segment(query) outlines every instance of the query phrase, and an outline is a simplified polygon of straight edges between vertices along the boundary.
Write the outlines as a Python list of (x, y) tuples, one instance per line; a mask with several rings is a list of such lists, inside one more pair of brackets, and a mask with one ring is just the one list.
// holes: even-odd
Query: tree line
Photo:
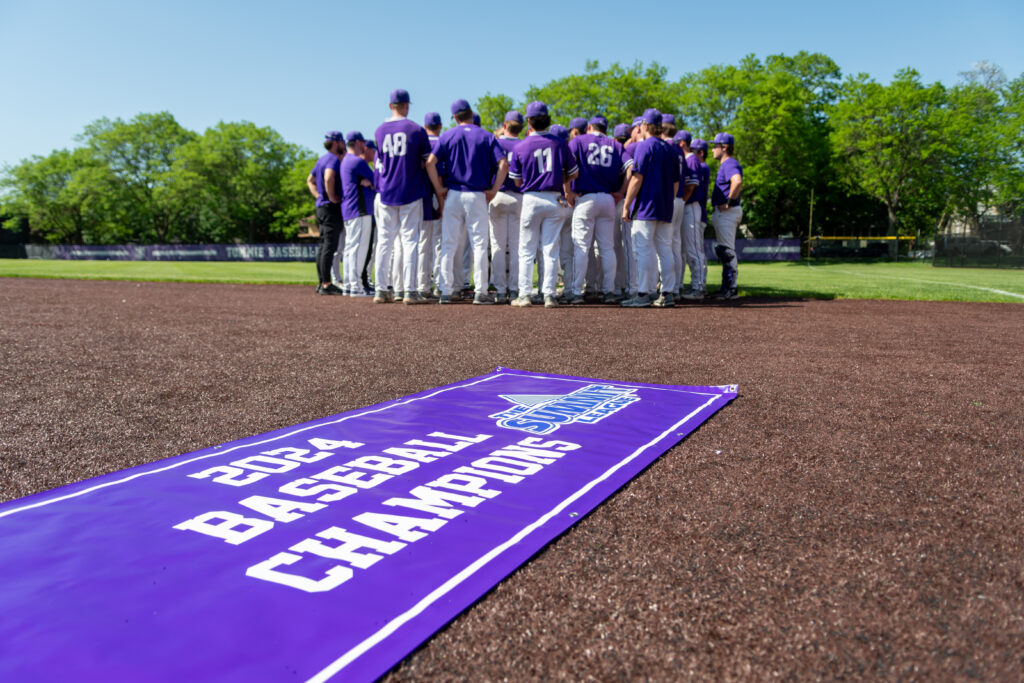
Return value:
[[(485, 127), (498, 129), (506, 111), (540, 98), (548, 104), (554, 121), (565, 124), (574, 116), (605, 115), (611, 123), (627, 122), (650, 106), (676, 115), (682, 127), (705, 139), (726, 130), (737, 138), (737, 156), (744, 167), (744, 217), (755, 236), (807, 235), (813, 219), (814, 234), (933, 235), (952, 221), (975, 222), (988, 211), (1018, 218), (1024, 213), (1024, 74), (1009, 81), (999, 67), (983, 62), (961, 75), (956, 85), (926, 84), (915, 70), (903, 69), (886, 85), (862, 74), (844, 76), (835, 62), (823, 54), (802, 52), (792, 56), (746, 57), (738, 65), (715, 65), (672, 81), (663, 65), (586, 63), (584, 71), (529, 88), (518, 100), (503, 93), (483, 95), (475, 105)], [(7, 227), (27, 225), (32, 240), (59, 243), (263, 242), (293, 240), (313, 206), (304, 181), (317, 155), (304, 147), (288, 143), (275, 130), (245, 122), (219, 124), (199, 135), (180, 126), (170, 113), (140, 114), (129, 121), (101, 119), (87, 126), (78, 139), (82, 146), (24, 160), (0, 174), (0, 213)]]

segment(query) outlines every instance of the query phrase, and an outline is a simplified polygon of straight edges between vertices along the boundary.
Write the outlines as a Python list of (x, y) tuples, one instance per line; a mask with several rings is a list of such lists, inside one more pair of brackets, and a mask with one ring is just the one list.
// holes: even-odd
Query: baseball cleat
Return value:
[(616, 304), (620, 302), (619, 297), (613, 292), (609, 292), (604, 294), (603, 300), (602, 300), (604, 304)]
[(377, 291), (373, 299), (373, 303), (378, 304), (382, 304), (390, 302), (387, 295), (387, 292), (380, 290), (382, 291)]
[(494, 300), (495, 298), (495, 303), (500, 305), (507, 304), (509, 299), (507, 295), (499, 293), (495, 295)]
[(343, 295), (343, 291), (332, 283), (322, 288), (321, 294), (334, 295)]
[(706, 295), (705, 291), (701, 288), (702, 289), (690, 289), (682, 295), (682, 298), (689, 301), (696, 301), (703, 300)]
[(710, 298), (718, 300), (732, 300), (738, 298), (738, 290), (735, 288), (723, 288), (710, 295)]
[(661, 296), (650, 305), (662, 308), (675, 306), (675, 296), (670, 292), (663, 292)]
[(649, 296), (645, 294), (646, 295), (637, 295), (622, 302), (620, 306), (627, 307), (647, 307), (651, 306), (651, 302)]
[(579, 295), (574, 295), (569, 299), (567, 303), (574, 306), (579, 305), (584, 305), (585, 301), (584, 297)]
[(553, 295), (544, 295), (544, 308), (555, 308), (560, 306), (559, 302), (557, 298)]
[(486, 294), (475, 294), (472, 304), (477, 305), (494, 305), (495, 303), (493, 298)]
[(441, 294), (438, 300), (438, 304), (446, 305), (452, 303), (452, 299), (451, 295)]
[(511, 306), (516, 307), (529, 307), (533, 305), (529, 297), (525, 296), (521, 296), (516, 298), (511, 302)]

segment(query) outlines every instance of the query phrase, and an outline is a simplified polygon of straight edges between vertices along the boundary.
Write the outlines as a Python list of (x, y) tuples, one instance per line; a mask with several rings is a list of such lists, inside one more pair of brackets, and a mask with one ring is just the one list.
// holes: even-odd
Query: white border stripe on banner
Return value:
[(586, 493), (692, 418), (719, 399), (723, 399), (724, 395), (716, 395), (669, 428), (572, 494), (533, 523), (521, 530), (508, 540), (482, 556), (423, 598), (415, 605), (354, 647), (309, 679), (306, 683), (321, 683), (328, 680), (393, 633), (403, 625), (420, 614), (435, 602), (456, 587), (510, 547), (516, 544)]
[[(518, 376), (513, 373), (494, 372), (475, 381), (446, 387), (425, 395), (404, 400), (399, 400), (379, 408), (364, 410), (346, 415), (334, 421), (320, 422), (261, 441), (242, 444), (226, 449), (174, 463), (170, 465), (134, 474), (125, 478), (96, 485), (73, 493), (0, 512), (1, 518), (23, 511), (78, 497), (97, 490), (123, 483), (142, 477), (162, 472), (205, 459), (222, 455), (240, 449), (262, 445), (306, 431), (340, 423), (350, 419), (404, 405), (420, 400), (431, 398), (442, 393), (471, 386), (503, 376)], [(574, 381), (580, 383), (594, 383), (591, 381), (557, 377), (538, 376), (539, 378), (551, 380)], [(642, 387), (647, 388), (703, 395), (707, 393), (657, 387)], [(618, 382), (606, 382), (612, 385), (629, 386)]]
[(242, 444), (226, 449), (171, 464), (167, 466), (138, 473), (119, 480), (107, 482), (73, 493), (5, 511), (0, 511), (0, 518), (22, 511), (77, 497), (96, 490), (127, 482), (137, 478), (166, 471), (201, 460), (222, 455), (240, 449), (262, 445), (306, 431), (343, 422), (350, 419), (373, 413), (435, 396), (441, 393), (477, 384), (501, 376), (500, 372), (482, 378), (474, 382), (447, 387), (426, 395), (396, 402), (379, 408), (346, 415), (336, 420), (328, 422), (321, 422), (298, 429), (261, 441)]

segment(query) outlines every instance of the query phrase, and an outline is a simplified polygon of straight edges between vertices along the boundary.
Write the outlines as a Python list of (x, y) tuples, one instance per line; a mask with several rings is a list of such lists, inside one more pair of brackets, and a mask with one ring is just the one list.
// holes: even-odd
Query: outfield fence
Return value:
[[(177, 245), (43, 245), (36, 244), (6, 245), (0, 251), (1, 258), (16, 258), (70, 260), (174, 261), (314, 261), (319, 247), (318, 243), (288, 243), (284, 244), (227, 244)], [(774, 261), (799, 260), (801, 256), (800, 239), (736, 239), (736, 251), (740, 261)], [(705, 255), (709, 261), (717, 260), (714, 249), (717, 242), (707, 238), (704, 245)]]

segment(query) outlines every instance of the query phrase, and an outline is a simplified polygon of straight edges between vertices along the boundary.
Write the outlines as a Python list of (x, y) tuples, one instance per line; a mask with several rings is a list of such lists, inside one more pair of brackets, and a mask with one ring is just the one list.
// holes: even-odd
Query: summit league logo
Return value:
[(549, 434), (565, 424), (578, 423), (593, 424), (641, 399), (636, 395), (636, 389), (602, 384), (591, 384), (567, 394), (550, 395), (546, 394), (499, 395), (514, 406), (489, 416), (496, 419), (499, 427), (524, 431), (537, 434)]

